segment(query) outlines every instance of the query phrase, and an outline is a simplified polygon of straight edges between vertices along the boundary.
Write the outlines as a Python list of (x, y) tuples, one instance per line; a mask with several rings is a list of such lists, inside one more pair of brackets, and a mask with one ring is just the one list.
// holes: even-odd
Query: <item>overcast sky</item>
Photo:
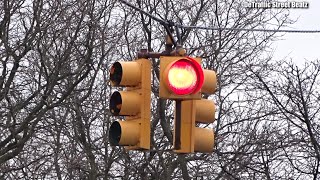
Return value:
[[(287, 57), (287, 59), (293, 58), (291, 59), (298, 64), (302, 64), (307, 60), (311, 61), (316, 59), (320, 59), (320, 33), (304, 34), (306, 33), (287, 33), (278, 41), (273, 43), (274, 53), (274, 59), (277, 60)], [(290, 13), (291, 17), (295, 18), (299, 18), (295, 24), (291, 25), (291, 29), (308, 30), (320, 30), (320, 0), (306, 0), (309, 4), (309, 9), (290, 9)]]

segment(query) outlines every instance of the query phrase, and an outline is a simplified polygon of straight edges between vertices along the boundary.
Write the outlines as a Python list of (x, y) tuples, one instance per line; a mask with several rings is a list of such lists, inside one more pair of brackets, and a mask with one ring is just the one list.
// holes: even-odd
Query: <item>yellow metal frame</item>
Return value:
[[(180, 140), (181, 144), (180, 145), (180, 149), (175, 149), (174, 152), (179, 153), (193, 153), (194, 151), (194, 145), (195, 125), (195, 109), (196, 111), (195, 105), (195, 101), (191, 100), (184, 100), (186, 101), (181, 101), (181, 121)], [(174, 135), (173, 143), (174, 145), (176, 140)], [(177, 125), (176, 118), (175, 119), (175, 126)], [(178, 133), (175, 130), (174, 133)], [(178, 111), (174, 112), (177, 113), (177, 112)], [(175, 127), (174, 130), (176, 129)]]
[[(140, 113), (136, 116), (129, 117), (124, 118), (129, 121), (136, 121), (139, 125), (139, 141), (136, 145), (132, 146), (126, 146), (127, 151), (128, 150), (145, 149), (150, 149), (150, 134), (151, 106), (151, 64), (150, 60), (146, 59), (139, 59), (135, 62), (139, 63), (141, 71), (141, 80), (139, 86), (131, 87), (127, 87), (126, 90), (128, 91), (132, 91), (138, 93), (141, 99), (140, 100)], [(126, 131), (135, 131), (132, 129), (126, 129)]]

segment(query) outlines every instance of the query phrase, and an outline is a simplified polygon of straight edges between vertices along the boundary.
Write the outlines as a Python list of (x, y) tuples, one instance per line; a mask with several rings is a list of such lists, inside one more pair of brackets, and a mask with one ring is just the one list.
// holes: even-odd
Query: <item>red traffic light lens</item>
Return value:
[(181, 59), (170, 64), (167, 68), (167, 84), (170, 90), (174, 93), (178, 95), (185, 95), (192, 94), (198, 92), (201, 88), (203, 84), (204, 78), (203, 71), (199, 63), (195, 60), (191, 58), (187, 58), (189, 59)]

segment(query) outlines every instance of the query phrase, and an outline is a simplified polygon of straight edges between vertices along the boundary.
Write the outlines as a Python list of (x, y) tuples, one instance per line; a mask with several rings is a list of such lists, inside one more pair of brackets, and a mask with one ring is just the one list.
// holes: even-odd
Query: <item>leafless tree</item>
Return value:
[[(73, 176), (77, 178), (85, 177), (94, 178), (97, 174), (95, 157), (92, 153), (94, 149), (91, 144), (103, 142), (101, 137), (94, 136), (94, 143), (90, 138), (92, 134), (85, 134), (95, 126), (99, 126), (105, 117), (104, 102), (99, 95), (107, 92), (96, 80), (106, 62), (105, 58), (110, 56), (110, 46), (104, 46), (116, 42), (120, 35), (110, 30), (114, 27), (109, 27), (110, 15), (114, 3), (98, 1), (22, 1), (3, 1), (1, 5), (0, 33), (1, 57), (0, 103), (1, 107), (0, 138), (0, 171), (2, 177), (14, 179), (23, 178), (41, 178), (48, 177), (60, 179)], [(88, 105), (89, 100), (91, 108), (82, 109)], [(91, 124), (89, 127), (83, 128), (87, 123)], [(97, 101), (94, 105), (92, 101)]]
[[(319, 179), (319, 163), (320, 158), (319, 145), (319, 111), (320, 113), (319, 99), (320, 71), (319, 60), (306, 62), (303, 67), (299, 67), (291, 62), (282, 62), (278, 63), (270, 76), (261, 76), (258, 72), (254, 72), (254, 76), (258, 78), (259, 82), (258, 85), (266, 94), (266, 101), (278, 112), (272, 116), (279, 122), (278, 130), (279, 134), (278, 139), (281, 138), (281, 144), (282, 149), (279, 153), (283, 159), (282, 172), (289, 172), (293, 178), (301, 176), (299, 177), (306, 179)], [(277, 79), (272, 78), (276, 75)]]
[[(251, 29), (280, 28), (292, 23), (288, 18), (288, 12), (284, 9), (247, 9), (242, 3), (233, 0), (183, 1), (162, 0), (146, 1), (129, 1), (135, 6), (161, 19), (188, 26), (206, 26), (222, 28), (218, 31), (189, 28), (179, 28), (182, 44), (190, 56), (201, 56), (204, 68), (214, 70), (218, 73), (218, 89), (214, 96), (203, 96), (215, 100), (217, 107), (215, 129), (215, 152), (208, 154), (197, 154), (179, 155), (171, 153), (172, 146), (173, 108), (172, 101), (158, 99), (159, 73), (159, 59), (152, 59), (152, 99), (151, 148), (150, 152), (125, 151), (124, 147), (111, 147), (108, 141), (108, 131), (111, 122), (117, 120), (110, 115), (108, 108), (109, 97), (112, 92), (108, 79), (108, 70), (113, 62), (120, 60), (133, 60), (139, 49), (146, 48), (150, 51), (162, 52), (165, 48), (164, 39), (166, 33), (163, 26), (148, 16), (117, 1), (84, 0), (78, 1), (61, 1), (39, 0), (33, 2), (21, 0), (12, 1), (4, 0), (0, 5), (0, 56), (1, 60), (0, 95), (0, 178), (11, 179), (136, 179), (242, 179), (317, 178), (319, 170), (319, 139), (318, 126), (319, 98), (317, 73), (319, 63), (315, 62), (301, 69), (291, 64), (283, 65), (274, 64), (270, 53), (270, 43), (278, 38), (278, 34), (266, 32), (238, 31), (239, 28)], [(222, 30), (227, 27), (232, 29)], [(172, 34), (176, 37), (176, 31)]]

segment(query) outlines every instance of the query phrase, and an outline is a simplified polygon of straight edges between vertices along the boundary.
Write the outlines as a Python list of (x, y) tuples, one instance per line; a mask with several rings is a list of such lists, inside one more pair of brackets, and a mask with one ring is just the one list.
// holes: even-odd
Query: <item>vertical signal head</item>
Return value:
[(124, 119), (113, 122), (110, 127), (109, 132), (109, 141), (112, 146), (125, 146), (126, 149), (131, 150), (145, 150), (150, 149), (150, 121), (151, 117), (150, 112), (151, 90), (151, 62), (147, 59), (138, 59), (130, 62), (121, 61), (115, 62), (110, 69), (110, 81), (112, 86), (119, 86), (126, 87), (121, 91), (116, 91), (111, 95), (109, 103), (109, 108), (112, 115), (117, 116), (123, 116)]

